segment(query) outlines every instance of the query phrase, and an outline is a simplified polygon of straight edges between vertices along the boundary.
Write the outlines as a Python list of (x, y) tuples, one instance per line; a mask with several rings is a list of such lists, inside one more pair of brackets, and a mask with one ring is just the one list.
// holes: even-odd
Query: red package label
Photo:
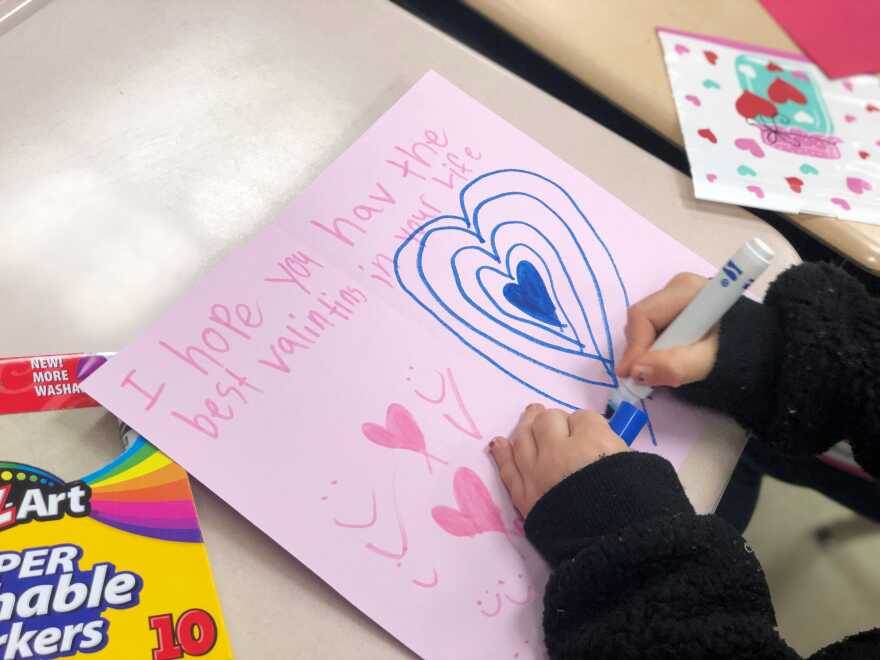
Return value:
[(98, 406), (97, 402), (80, 390), (80, 383), (107, 360), (107, 354), (70, 354), (66, 355), (0, 358), (0, 414), (29, 412)]

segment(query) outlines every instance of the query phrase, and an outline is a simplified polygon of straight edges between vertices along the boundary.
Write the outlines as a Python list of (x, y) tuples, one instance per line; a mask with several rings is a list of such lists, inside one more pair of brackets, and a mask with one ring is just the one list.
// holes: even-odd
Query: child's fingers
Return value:
[(608, 427), (608, 421), (598, 412), (586, 410), (580, 410), (571, 414), (568, 418), (568, 423), (571, 437), (585, 438), (588, 439), (597, 432)]
[(489, 446), (491, 454), (499, 470), (507, 464), (514, 461), (511, 444), (504, 438), (500, 436), (493, 439)]
[(524, 485), (522, 476), (517, 466), (510, 443), (502, 437), (497, 437), (492, 442), (490, 446), (490, 451), (497, 466), (503, 482), (508, 491), (515, 506), (519, 507), (524, 489)]
[(631, 368), (631, 377), (639, 383), (652, 386), (664, 386), (675, 387), (703, 380), (708, 376), (714, 365), (717, 355), (717, 339), (714, 335), (688, 346), (644, 353)]
[(541, 450), (542, 445), (546, 445), (555, 441), (563, 441), (569, 439), (569, 425), (568, 420), (569, 414), (559, 409), (550, 409), (542, 412), (536, 417), (532, 426), (533, 434), (539, 453)]
[(671, 279), (665, 287), (630, 307), (628, 313), (626, 330), (627, 348), (616, 370), (618, 376), (631, 376), (632, 365), (650, 348), (659, 332), (669, 325), (705, 285), (706, 279), (691, 273), (680, 273)]
[(639, 310), (632, 307), (628, 313), (628, 318), (625, 332), (627, 340), (627, 346), (623, 356), (616, 367), (617, 376), (627, 377), (633, 363), (650, 348), (656, 337), (656, 330), (648, 318)]
[(510, 437), (510, 441), (513, 446), (514, 457), (521, 469), (526, 469), (534, 464), (537, 452), (533, 430), (534, 420), (546, 410), (542, 404), (532, 403), (525, 408), (518, 423)]

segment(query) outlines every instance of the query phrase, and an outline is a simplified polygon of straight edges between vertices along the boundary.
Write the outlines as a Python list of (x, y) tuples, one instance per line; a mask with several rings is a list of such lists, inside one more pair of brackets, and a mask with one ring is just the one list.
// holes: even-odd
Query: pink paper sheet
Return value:
[[(709, 274), (712, 268), (554, 155), (434, 73), (427, 74), (274, 221), (202, 279), (143, 334), (85, 382), (84, 389), (143, 434), (415, 652), (429, 658), (542, 658), (541, 599), (547, 572), (530, 545), (485, 449), (492, 436), (509, 432), (524, 404), (537, 400), (551, 406), (603, 408), (613, 380), (613, 359), (621, 350), (626, 304), (658, 288), (675, 272), (686, 269)], [(661, 453), (678, 465), (705, 422), (704, 414), (661, 397), (647, 403), (653, 426), (635, 441), (635, 448)]]
[(762, 5), (789, 35), (830, 78), (880, 72), (880, 4), (874, 0), (760, 0)]

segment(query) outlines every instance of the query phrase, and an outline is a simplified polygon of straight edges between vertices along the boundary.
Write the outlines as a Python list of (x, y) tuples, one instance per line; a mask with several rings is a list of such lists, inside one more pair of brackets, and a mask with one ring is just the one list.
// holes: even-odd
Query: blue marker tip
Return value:
[(609, 422), (610, 428), (625, 441), (628, 446), (631, 445), (648, 420), (647, 416), (644, 411), (631, 403), (624, 400), (619, 403), (614, 413)]

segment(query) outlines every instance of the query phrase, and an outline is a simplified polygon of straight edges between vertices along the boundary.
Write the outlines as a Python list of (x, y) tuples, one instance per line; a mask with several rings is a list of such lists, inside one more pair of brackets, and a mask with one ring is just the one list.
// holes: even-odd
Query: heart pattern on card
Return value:
[(804, 94), (794, 86), (780, 78), (778, 76), (768, 88), (767, 92), (770, 99), (776, 103), (780, 104), (790, 102), (802, 105), (806, 103), (806, 98)]
[(774, 104), (767, 100), (749, 91), (744, 91), (738, 98), (735, 104), (735, 108), (739, 114), (747, 119), (753, 119), (758, 116), (775, 117), (778, 113)]
[(714, 144), (718, 143), (717, 142), (717, 138), (712, 130), (708, 128), (703, 128), (698, 130), (698, 135)]

